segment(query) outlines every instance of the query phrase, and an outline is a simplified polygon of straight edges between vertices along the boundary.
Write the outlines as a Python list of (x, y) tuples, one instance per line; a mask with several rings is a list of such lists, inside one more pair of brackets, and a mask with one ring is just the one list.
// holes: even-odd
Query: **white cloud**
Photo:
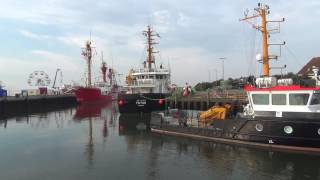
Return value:
[(184, 28), (189, 27), (190, 27), (192, 23), (194, 23), (196, 22), (192, 22), (192, 21), (191, 17), (190, 17), (185, 14), (181, 12), (179, 12), (178, 15), (177, 24), (184, 27)]
[(155, 11), (153, 14), (154, 23), (157, 28), (158, 31), (164, 33), (168, 32), (170, 28), (171, 23), (170, 25), (171, 16), (169, 11), (167, 10), (162, 10), (158, 11)]
[(34, 39), (39, 40), (48, 39), (49, 37), (48, 35), (38, 34), (25, 30), (19, 30), (19, 31), (23, 36)]
[(79, 47), (79, 48), (85, 45), (85, 41), (89, 39), (91, 39), (87, 35), (87, 37), (83, 35), (67, 35), (63, 36), (57, 37), (58, 40), (67, 45)]

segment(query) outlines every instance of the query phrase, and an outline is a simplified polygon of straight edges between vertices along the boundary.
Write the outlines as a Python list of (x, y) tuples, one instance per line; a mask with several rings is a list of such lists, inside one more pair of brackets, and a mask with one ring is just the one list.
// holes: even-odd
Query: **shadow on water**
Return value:
[(119, 118), (119, 134), (121, 135), (133, 133), (136, 133), (140, 131), (150, 131), (150, 124), (151, 114), (149, 113), (132, 113), (128, 114), (121, 114)]
[[(172, 148), (175, 152), (177, 157), (182, 157), (174, 159), (179, 159), (180, 163), (186, 163), (186, 161), (197, 161), (202, 162), (201, 166), (198, 170), (202, 171), (203, 175), (202, 177), (214, 177), (220, 179), (223, 177), (223, 179), (298, 179), (320, 179), (320, 157), (318, 156), (269, 151), (236, 146), (230, 145), (226, 145), (217, 143), (191, 140), (183, 138), (178, 138), (159, 135), (152, 135), (151, 155), (150, 159), (153, 165), (158, 157), (156, 155), (161, 151), (165, 151)], [(189, 167), (186, 165), (186, 169), (192, 170), (193, 166)], [(193, 165), (197, 166), (196, 163)]]
[[(0, 142), (5, 145), (0, 147), (0, 175), (1, 179), (36, 179), (40, 177), (53, 177), (50, 179), (134, 179), (229, 179), (320, 179), (320, 156), (296, 154), (269, 151), (203, 141), (198, 141), (182, 138), (149, 133), (150, 123), (155, 117), (149, 114), (118, 114), (115, 104), (106, 106), (80, 106), (75, 109), (71, 109), (22, 117), (16, 117), (6, 121), (0, 121)], [(27, 144), (31, 147), (23, 149)], [(24, 171), (28, 172), (26, 177)]]
[(94, 156), (95, 152), (94, 148), (95, 144), (94, 139), (94, 120), (103, 121), (102, 131), (103, 143), (106, 143), (106, 140), (108, 136), (108, 123), (110, 126), (114, 126), (116, 120), (118, 115), (116, 105), (113, 103), (108, 103), (106, 104), (89, 104), (81, 105), (76, 108), (76, 111), (73, 117), (74, 121), (88, 121), (88, 141), (85, 146), (85, 152), (84, 152), (87, 158), (88, 162), (88, 168), (91, 168), (94, 164)]
[[(234, 145), (228, 145), (212, 142), (200, 141), (177, 137), (167, 136), (149, 133), (150, 122), (158, 122), (160, 117), (150, 114), (124, 114), (119, 116), (119, 135), (128, 135), (128, 145), (139, 143), (141, 141), (146, 141), (150, 143), (150, 149), (145, 153), (146, 159), (146, 173), (147, 179), (161, 179), (166, 176), (159, 171), (164, 168), (171, 179), (173, 177), (180, 179), (192, 179), (196, 178), (205, 179), (215, 178), (220, 179), (253, 179), (320, 179), (320, 156), (281, 152), (275, 152), (261, 149), (257, 149)], [(133, 136), (141, 131), (146, 132), (143, 136)], [(135, 145), (130, 145), (131, 149)], [(168, 161), (164, 163), (164, 158)], [(183, 163), (183, 167), (178, 167)], [(171, 159), (167, 160), (168, 155)], [(162, 166), (172, 167), (166, 168)], [(199, 175), (196, 171), (200, 171)]]
[(47, 127), (50, 120), (50, 119), (54, 119), (57, 128), (63, 128), (64, 124), (67, 120), (74, 112), (75, 111), (73, 107), (69, 108), (62, 109), (60, 108), (54, 109), (49, 110), (51, 111), (43, 111), (36, 113), (34, 112), (29, 114), (27, 113), (18, 115), (13, 117), (3, 117), (0, 121), (0, 127), (7, 128), (9, 128), (8, 122), (11, 121), (9, 122), (15, 121), (15, 123), (20, 124), (24, 123), (28, 124), (32, 127), (37, 128), (43, 128)]

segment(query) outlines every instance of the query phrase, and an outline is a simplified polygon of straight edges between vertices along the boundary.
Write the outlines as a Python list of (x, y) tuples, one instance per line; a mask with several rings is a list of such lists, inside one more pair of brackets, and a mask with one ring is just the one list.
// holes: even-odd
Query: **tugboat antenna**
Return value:
[[(267, 22), (268, 23), (278, 22), (279, 23), (284, 21), (284, 17), (282, 20), (278, 21), (268, 21), (266, 16), (270, 13), (268, 5), (264, 5), (260, 3), (258, 3), (258, 7), (254, 9), (255, 13), (251, 16), (248, 16), (248, 9), (245, 13), (245, 18), (239, 20), (242, 21), (246, 21), (250, 24), (256, 29), (262, 32), (262, 50), (263, 76), (265, 77), (269, 77), (270, 75), (269, 59), (277, 59), (278, 56), (269, 56), (269, 52), (268, 47), (270, 45), (283, 45), (286, 43), (278, 44), (268, 44), (268, 39), (269, 33), (275, 30), (275, 29), (274, 29), (268, 30), (267, 26)], [(256, 25), (249, 21), (251, 19), (257, 18), (260, 17), (261, 19), (261, 25)], [(278, 29), (276, 29), (276, 30), (280, 30)]]

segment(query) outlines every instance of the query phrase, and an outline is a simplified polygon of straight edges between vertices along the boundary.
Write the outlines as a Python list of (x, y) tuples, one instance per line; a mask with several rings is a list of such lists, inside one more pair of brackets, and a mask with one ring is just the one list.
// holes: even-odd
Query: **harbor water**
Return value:
[(320, 156), (280, 152), (275, 152), (238, 146), (227, 145), (159, 135), (148, 132), (148, 122), (152, 116), (139, 114), (119, 115), (115, 106), (101, 107), (90, 106), (67, 109), (58, 111), (4, 119), (0, 120), (0, 180), (34, 180), (39, 179), (43, 180), (50, 179), (68, 180), (73, 179), (81, 180), (94, 179), (129, 179), (133, 180), (152, 179), (180, 179), (184, 180), (193, 179), (280, 179), (320, 179)]

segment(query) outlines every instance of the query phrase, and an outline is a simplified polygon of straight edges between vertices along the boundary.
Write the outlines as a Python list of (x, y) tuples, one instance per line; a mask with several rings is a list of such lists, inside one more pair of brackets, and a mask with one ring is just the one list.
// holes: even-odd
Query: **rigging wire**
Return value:
[(139, 65), (138, 69), (139, 68), (141, 67), (141, 63), (142, 65), (144, 61), (146, 61), (145, 53), (147, 49), (147, 44), (142, 51), (141, 54), (139, 62), (140, 60)]
[[(288, 44), (284, 45), (286, 46), (283, 46), (285, 51), (289, 53), (283, 53), (280, 55), (284, 55), (283, 58), (284, 60), (288, 60), (291, 65), (290, 61), (292, 60), (296, 63), (299, 64), (297, 65), (301, 67), (305, 64), (303, 63), (298, 59), (300, 59), (302, 58), (298, 58), (294, 52), (289, 48)], [(285, 39), (289, 39), (287, 38), (286, 38), (286, 34), (285, 32), (281, 32), (282, 37)], [(287, 58), (286, 54), (290, 55), (293, 58), (288, 59), (290, 58)], [(282, 41), (278, 39), (276, 39), (279, 41)]]
[[(244, 30), (245, 26), (243, 26), (243, 34), (248, 34), (244, 37), (248, 36), (247, 41), (244, 40), (243, 42), (246, 42), (243, 47), (246, 60), (248, 65), (247, 66), (247, 76), (256, 74), (256, 67), (255, 67), (257, 63), (256, 63), (255, 59), (257, 39), (257, 32), (256, 30), (252, 30), (250, 29), (246, 31)], [(255, 18), (253, 23), (256, 24), (256, 20)], [(249, 48), (246, 48), (247, 47)]]
[(303, 66), (303, 65), (299, 60), (295, 54), (294, 54), (292, 50), (291, 52), (291, 48), (290, 50), (287, 45), (285, 47), (286, 49), (293, 58), (294, 61), (300, 65), (298, 66)]

